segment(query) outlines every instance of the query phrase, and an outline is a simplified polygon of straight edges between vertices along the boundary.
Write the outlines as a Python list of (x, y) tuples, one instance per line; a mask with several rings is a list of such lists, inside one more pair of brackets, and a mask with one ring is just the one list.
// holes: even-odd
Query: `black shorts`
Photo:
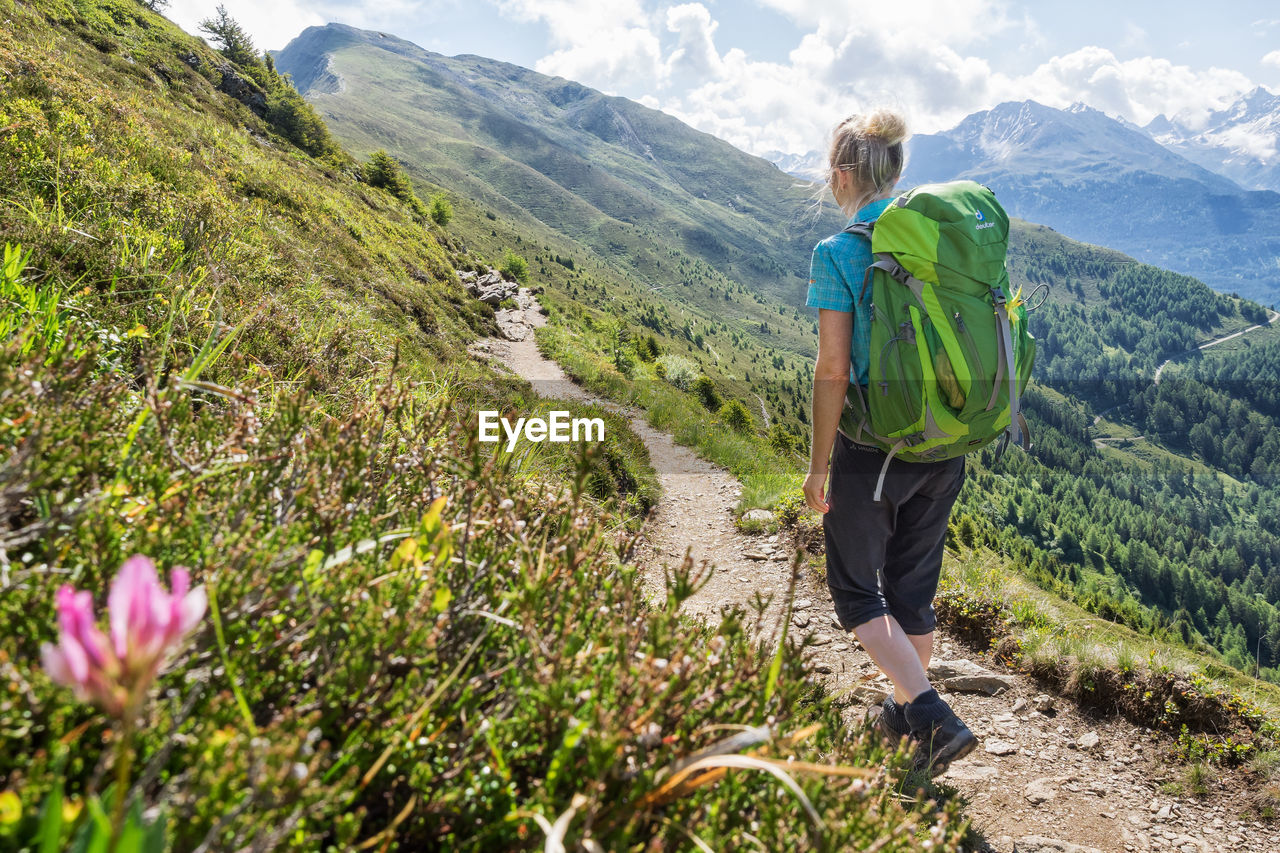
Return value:
[(839, 622), (847, 631), (888, 613), (894, 616), (906, 634), (928, 634), (936, 625), (932, 602), (937, 590), (949, 516), (964, 480), (964, 456), (938, 462), (910, 462), (892, 459), (879, 503), (871, 499), (886, 455), (882, 450), (856, 444), (838, 432), (829, 471), (828, 511), (824, 516), (827, 580)]

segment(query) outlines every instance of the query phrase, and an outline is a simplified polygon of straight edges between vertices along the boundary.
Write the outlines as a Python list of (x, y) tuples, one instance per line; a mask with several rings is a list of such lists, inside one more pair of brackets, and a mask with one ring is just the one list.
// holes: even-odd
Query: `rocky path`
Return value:
[[(997, 853), (1091, 853), (1095, 851), (1210, 853), (1280, 851), (1280, 833), (1275, 826), (1239, 817), (1245, 809), (1210, 778), (1208, 796), (1199, 799), (1165, 793), (1167, 783), (1180, 781), (1184, 769), (1169, 760), (1169, 741), (1119, 719), (1092, 719), (1069, 701), (1049, 696), (1029, 677), (996, 671), (954, 640), (941, 634), (931, 678), (982, 741), (978, 749), (940, 778), (963, 798), (967, 815)], [(733, 508), (742, 489), (733, 477), (646, 424), (642, 413), (600, 399), (570, 382), (557, 364), (541, 356), (533, 342), (531, 328), (544, 322), (532, 297), (522, 291), (514, 308), (503, 319), (504, 334), (519, 340), (486, 340), (472, 351), (529, 380), (540, 393), (559, 398), (591, 401), (624, 413), (646, 444), (663, 489), (663, 498), (650, 519), (636, 556), (654, 590), (662, 586), (662, 564), (678, 564), (688, 550), (696, 564), (705, 560), (716, 568), (710, 583), (685, 605), (690, 612), (714, 619), (723, 604), (747, 605), (756, 593), (782, 599), (789, 585), (792, 546), (774, 535), (746, 535), (735, 527)], [(833, 622), (829, 595), (814, 573), (805, 572), (795, 609), (793, 628), (815, 633), (814, 669), (834, 691), (851, 701), (845, 716), (854, 725), (891, 687), (856, 642)]]

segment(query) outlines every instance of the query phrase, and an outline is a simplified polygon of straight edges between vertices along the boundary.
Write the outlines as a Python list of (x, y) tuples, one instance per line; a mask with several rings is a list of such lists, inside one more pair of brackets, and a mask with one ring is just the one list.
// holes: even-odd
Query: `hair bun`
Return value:
[(902, 116), (889, 110), (881, 109), (872, 113), (866, 117), (864, 128), (867, 135), (878, 139), (888, 146), (900, 144), (907, 138), (908, 132), (906, 123)]

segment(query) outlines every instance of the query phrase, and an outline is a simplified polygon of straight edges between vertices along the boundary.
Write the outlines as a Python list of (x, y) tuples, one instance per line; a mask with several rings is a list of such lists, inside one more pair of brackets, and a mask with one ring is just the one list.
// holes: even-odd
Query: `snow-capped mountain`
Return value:
[(1218, 193), (1238, 192), (1241, 188), (1232, 181), (1171, 151), (1142, 132), (1081, 103), (1062, 111), (1031, 101), (1004, 103), (988, 111), (971, 114), (950, 131), (912, 137), (906, 178), (910, 181), (945, 179), (957, 170), (1018, 174), (1047, 173), (1061, 179), (1071, 177), (1082, 179), (1121, 178), (1137, 171), (1155, 174), (1170, 180), (1196, 182)]
[(763, 154), (764, 159), (771, 161), (783, 171), (796, 177), (811, 181), (821, 181), (826, 179), (826, 156), (820, 151), (812, 150), (803, 154), (793, 154), (781, 151), (771, 150)]
[(966, 177), (989, 185), (1012, 215), (1052, 227), (1071, 237), (1122, 250), (1144, 261), (1199, 277), (1222, 292), (1234, 291), (1268, 303), (1280, 301), (1280, 192), (1252, 191), (1158, 143), (1144, 131), (1080, 104), (1062, 111), (1029, 101), (1006, 103), (968, 117), (950, 131), (913, 137), (903, 186)]
[(1194, 162), (1229, 178), (1249, 189), (1266, 189), (1280, 191), (1280, 97), (1259, 86), (1225, 110), (1212, 113), (1202, 127), (1193, 130), (1183, 117), (1158, 116), (1144, 128), (1154, 140)]

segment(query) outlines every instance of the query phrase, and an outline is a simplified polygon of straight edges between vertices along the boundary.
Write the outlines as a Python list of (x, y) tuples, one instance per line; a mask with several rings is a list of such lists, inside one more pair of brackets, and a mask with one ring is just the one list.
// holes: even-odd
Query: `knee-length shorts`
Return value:
[(907, 462), (895, 458), (890, 462), (880, 503), (871, 499), (886, 455), (879, 449), (857, 444), (838, 432), (831, 463), (828, 496), (829, 511), (824, 515), (827, 581), (840, 625), (848, 630), (890, 613), (907, 634), (918, 635), (933, 632), (936, 622), (932, 603), (938, 586), (949, 516), (965, 478), (964, 456), (937, 462)]

